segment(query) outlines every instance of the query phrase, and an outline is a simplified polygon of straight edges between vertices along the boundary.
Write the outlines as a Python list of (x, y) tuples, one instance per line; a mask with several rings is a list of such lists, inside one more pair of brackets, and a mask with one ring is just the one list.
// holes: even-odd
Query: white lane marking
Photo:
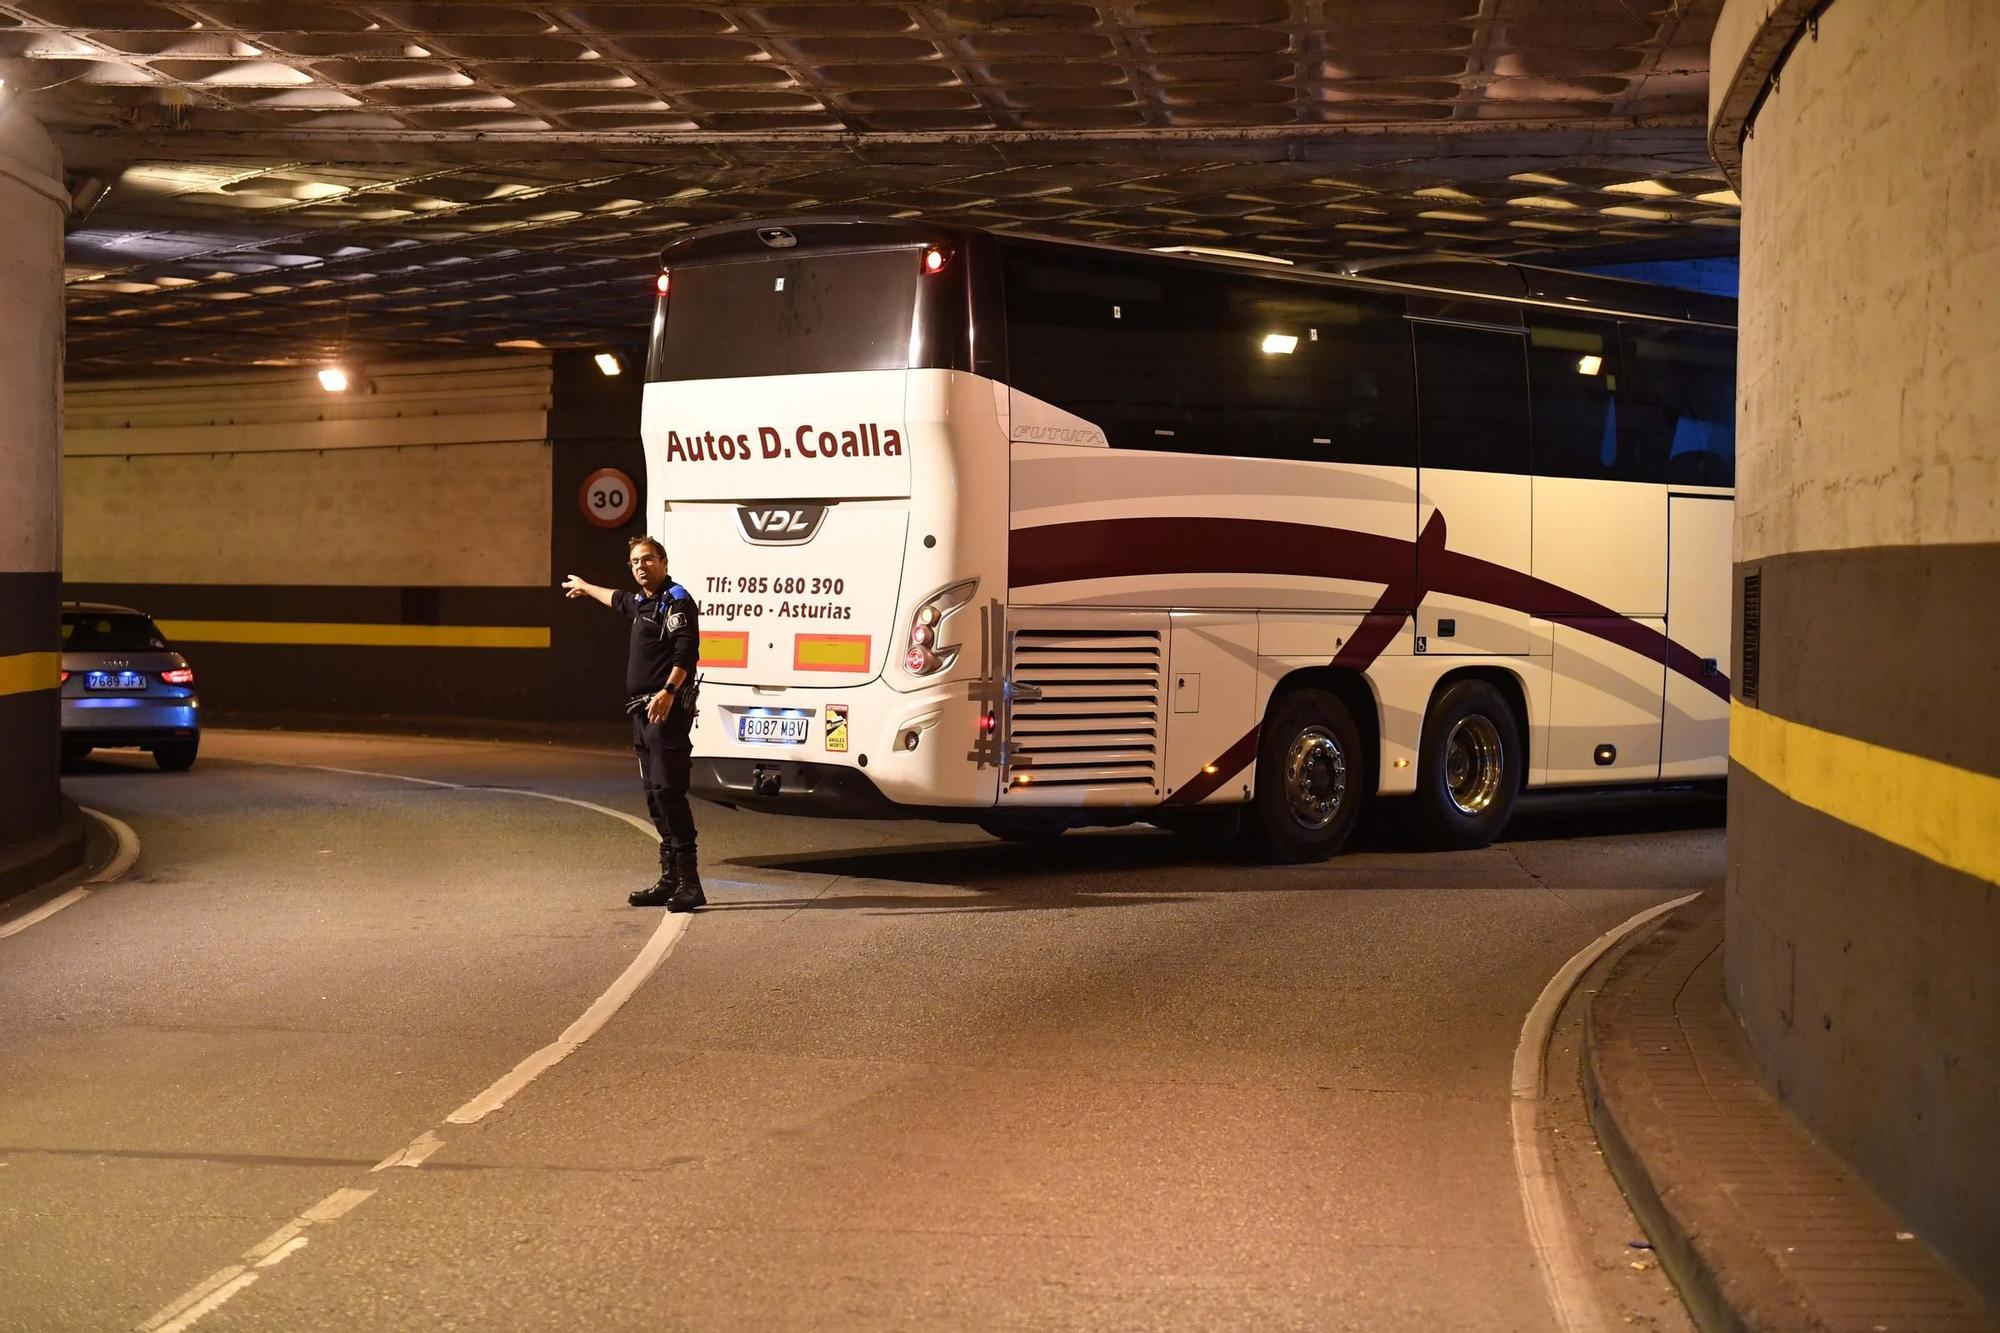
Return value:
[(428, 1130), (410, 1144), (386, 1158), (370, 1169), (372, 1173), (395, 1167), (415, 1168), (421, 1165), (427, 1158), (445, 1144), (434, 1132)]
[[(638, 955), (604, 993), (552, 1043), (537, 1051), (446, 1119), (450, 1123), (471, 1125), (491, 1113), (598, 1032), (672, 951), (691, 919), (690, 914), (668, 914)], [(334, 1221), (372, 1196), (373, 1189), (345, 1188), (327, 1197), (245, 1253), (244, 1261), (213, 1274), (139, 1327), (139, 1333), (182, 1333), (258, 1279), (258, 1271), (275, 1265), (307, 1246), (306, 1228)], [(570, 805), (608, 815), (635, 827), (657, 842), (659, 834), (651, 825), (625, 813), (591, 802), (525, 789), (473, 786), (383, 772), (262, 760), (273, 765), (404, 782), (444, 789), (519, 795)], [(444, 1145), (444, 1140), (429, 1131), (370, 1169), (372, 1173), (396, 1166), (415, 1168)]]
[(1550, 980), (1527, 1015), (1513, 1061), (1511, 1091), (1513, 1151), (1527, 1225), (1558, 1327), (1568, 1333), (1595, 1333), (1613, 1326), (1591, 1282), (1591, 1263), (1575, 1237), (1561, 1196), (1553, 1153), (1540, 1132), (1548, 1046), (1556, 1017), (1579, 978), (1609, 949), (1639, 927), (1700, 897), (1696, 892), (1642, 911), (1606, 932), (1573, 956)]
[(79, 807), (84, 813), (100, 822), (113, 835), (117, 848), (111, 860), (82, 884), (69, 890), (32, 911), (0, 927), (0, 940), (18, 934), (89, 896), (92, 891), (88, 886), (115, 882), (128, 872), (139, 852), (139, 842), (132, 828), (122, 821), (101, 811), (86, 807)]
[(254, 1272), (242, 1271), (239, 1266), (231, 1279), (203, 1299), (188, 1307), (185, 1311), (165, 1322), (141, 1326), (159, 1333), (181, 1333), (207, 1314), (218, 1308), (257, 1280), (259, 1275)]
[(643, 950), (605, 993), (555, 1041), (531, 1055), (495, 1083), (446, 1117), (448, 1124), (472, 1124), (504, 1106), (510, 1098), (577, 1049), (605, 1025), (668, 956), (687, 930), (690, 914), (670, 913), (664, 918)]
[(0, 927), (0, 938), (7, 938), (19, 933), (48, 918), (90, 895), (90, 889), (79, 886), (71, 889), (34, 910)]
[(138, 1326), (138, 1333), (182, 1333), (256, 1281), (260, 1271), (271, 1268), (308, 1246), (307, 1228), (334, 1222), (374, 1194), (373, 1189), (342, 1188), (323, 1199), (241, 1255), (242, 1261), (217, 1271)]

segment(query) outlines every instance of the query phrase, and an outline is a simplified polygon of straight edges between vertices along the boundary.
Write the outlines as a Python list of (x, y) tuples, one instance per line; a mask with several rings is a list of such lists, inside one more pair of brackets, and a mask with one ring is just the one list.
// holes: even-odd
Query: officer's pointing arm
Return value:
[(613, 593), (611, 589), (592, 584), (571, 573), (567, 576), (561, 585), (567, 598), (589, 597), (608, 607), (613, 606)]

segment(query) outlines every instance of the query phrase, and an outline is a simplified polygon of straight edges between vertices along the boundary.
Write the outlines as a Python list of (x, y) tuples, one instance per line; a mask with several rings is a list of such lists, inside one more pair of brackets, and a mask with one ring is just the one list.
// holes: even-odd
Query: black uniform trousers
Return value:
[(632, 717), (634, 749), (637, 753), (647, 808), (666, 849), (695, 849), (697, 834), (688, 794), (691, 775), (691, 741), (686, 724), (675, 716), (665, 723), (649, 723), (641, 710)]

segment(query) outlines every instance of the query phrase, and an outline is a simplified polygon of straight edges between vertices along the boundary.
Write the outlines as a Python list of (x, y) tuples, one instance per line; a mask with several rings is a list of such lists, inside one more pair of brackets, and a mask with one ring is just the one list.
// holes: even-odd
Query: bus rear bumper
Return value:
[(691, 795), (726, 806), (762, 812), (817, 817), (887, 819), (976, 820), (984, 810), (903, 805), (889, 800), (865, 773), (851, 766), (786, 760), (696, 756), (692, 762)]

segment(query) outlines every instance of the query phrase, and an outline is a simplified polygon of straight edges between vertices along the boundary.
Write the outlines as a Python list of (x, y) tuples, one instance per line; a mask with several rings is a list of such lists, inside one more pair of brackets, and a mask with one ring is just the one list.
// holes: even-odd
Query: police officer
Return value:
[(636, 906), (666, 905), (670, 911), (689, 912), (706, 904), (697, 868), (696, 830), (689, 801), (693, 708), (682, 700), (697, 663), (699, 646), (698, 605), (685, 589), (669, 579), (666, 553), (661, 542), (647, 535), (628, 542), (629, 566), (640, 591), (612, 590), (569, 575), (562, 584), (567, 598), (588, 597), (625, 615), (631, 622), (625, 689), (647, 805), (661, 838), (659, 879), (653, 886), (630, 893), (627, 901)]

